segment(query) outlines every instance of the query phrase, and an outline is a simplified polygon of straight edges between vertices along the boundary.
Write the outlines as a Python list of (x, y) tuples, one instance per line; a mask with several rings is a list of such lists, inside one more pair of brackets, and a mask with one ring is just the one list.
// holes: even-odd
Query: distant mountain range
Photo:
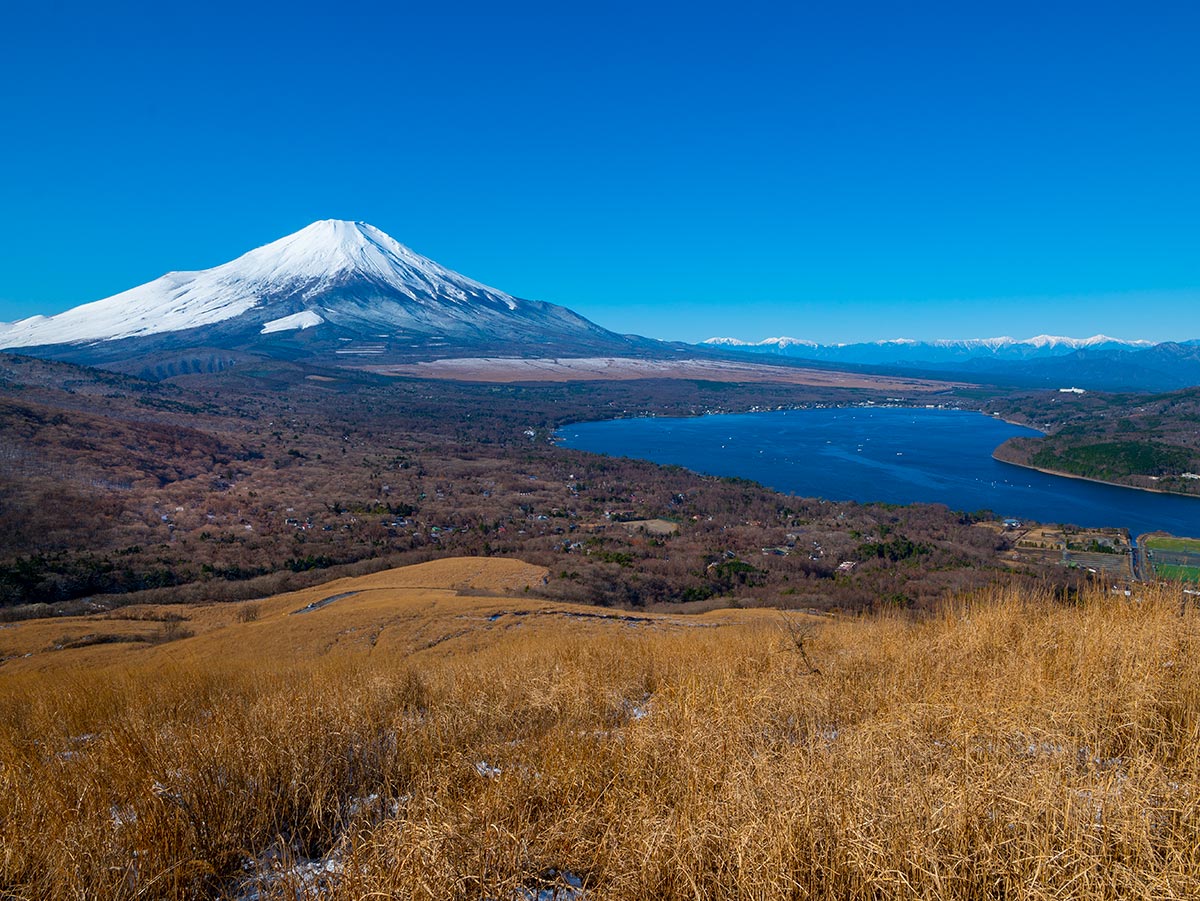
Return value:
[(217, 267), (194, 272), (173, 272), (122, 293), (51, 315), (0, 324), (0, 349), (112, 369), (151, 378), (217, 371), (254, 361), (285, 360), (344, 367), (483, 356), (527, 357), (638, 357), (678, 361), (680, 353), (726, 359), (758, 354), (763, 363), (788, 366), (843, 368), (1034, 387), (1069, 386), (1114, 390), (1168, 390), (1200, 384), (1200, 341), (1154, 345), (1099, 335), (1084, 339), (1048, 336), (935, 341), (898, 340), (828, 345), (792, 338), (771, 338), (758, 342), (716, 337), (693, 347), (614, 333), (563, 306), (519, 298), (460, 275), (409, 249), (375, 227), (362, 222), (322, 220)]
[(1168, 391), (1200, 384), (1200, 339), (1155, 344), (1147, 341), (1128, 341), (1101, 335), (1079, 338), (1042, 335), (1022, 340), (1009, 337), (923, 341), (904, 339), (827, 345), (781, 336), (752, 343), (733, 338), (710, 338), (699, 346), (735, 353), (754, 354), (833, 365), (847, 365), (945, 377), (948, 373), (970, 381), (990, 381), (1026, 387), (1076, 386), (1098, 390)]
[(658, 343), (614, 333), (559, 305), (517, 298), (456, 273), (405, 247), (379, 229), (362, 222), (323, 220), (217, 267), (197, 272), (172, 272), (131, 290), (51, 316), (40, 316), (0, 325), (0, 348), (156, 376), (219, 369), (246, 357), (323, 359), (330, 362), (379, 361), (490, 352), (513, 355), (564, 354), (632, 354)]
[(957, 362), (974, 359), (997, 359), (1022, 360), (1060, 356), (1082, 350), (1124, 350), (1154, 346), (1150, 341), (1128, 341), (1103, 335), (1083, 338), (1041, 335), (1023, 340), (1010, 337), (921, 341), (902, 338), (860, 343), (841, 343), (824, 345), (792, 337), (773, 337), (755, 343), (732, 338), (713, 337), (702, 343), (707, 346), (817, 360), (864, 364)]

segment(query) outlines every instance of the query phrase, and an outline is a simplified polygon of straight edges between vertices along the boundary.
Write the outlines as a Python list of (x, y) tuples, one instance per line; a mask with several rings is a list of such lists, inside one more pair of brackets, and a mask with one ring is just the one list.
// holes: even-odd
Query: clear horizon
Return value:
[(0, 226), (0, 321), (53, 313), (124, 291), (173, 270), (209, 269), (324, 217), (364, 219), (447, 267), (516, 296), (562, 304), (615, 331), (683, 341), (787, 335), (823, 343), (1048, 335), (1179, 341), (1200, 334), (1200, 169), (1193, 163), (1200, 127), (1191, 110), (1200, 91), (1200, 64), (1193, 48), (1200, 12), (1190, 7), (1122, 11), (1078, 4), (1009, 5), (999, 12), (934, 3), (900, 13), (887, 6), (812, 10), (756, 4), (722, 16), (675, 4), (607, 6), (603, 15), (534, 3), (504, 9), (462, 3), (433, 10), (359, 9), (328, 16), (288, 7), (105, 10), (69, 3), (12, 10), (0, 43), (0, 90), (11, 140), (0, 143), (0, 163), (9, 174)]

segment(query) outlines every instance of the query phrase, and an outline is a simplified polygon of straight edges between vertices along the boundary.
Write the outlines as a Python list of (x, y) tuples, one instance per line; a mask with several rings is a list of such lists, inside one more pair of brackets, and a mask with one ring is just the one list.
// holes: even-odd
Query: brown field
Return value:
[(678, 379), (750, 384), (767, 383), (840, 388), (858, 388), (900, 392), (936, 392), (950, 389), (959, 383), (867, 375), (851, 372), (749, 363), (689, 359), (655, 360), (628, 358), (455, 358), (416, 363), (363, 368), (386, 375), (479, 382), (514, 383), (589, 381), (623, 381), (643, 379)]
[[(158, 620), (32, 620), (0, 631), (5, 654), (33, 652), (0, 665), (0, 898), (537, 898), (611, 899), (1188, 898), (1200, 894), (1200, 617), (1176, 590), (1148, 589), (1132, 600), (1092, 588), (1067, 603), (1027, 590), (996, 588), (928, 617), (820, 618), (762, 610), (729, 610), (697, 616), (633, 614), (533, 600), (524, 593), (545, 571), (516, 561), (459, 558), (340, 581), (253, 603), (186, 607), (192, 638), (45, 650), (69, 629), (160, 630)], [(339, 599), (303, 615), (293, 612), (332, 596)], [(141, 608), (147, 618), (179, 608)]]

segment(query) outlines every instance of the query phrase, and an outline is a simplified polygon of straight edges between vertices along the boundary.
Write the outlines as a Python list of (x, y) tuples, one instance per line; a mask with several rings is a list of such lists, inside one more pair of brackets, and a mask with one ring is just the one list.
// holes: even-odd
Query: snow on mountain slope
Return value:
[(301, 312), (269, 321), (263, 324), (259, 334), (268, 334), (276, 332), (295, 330), (302, 330), (322, 324), (325, 320), (317, 313), (311, 310), (306, 310)]
[(82, 305), (53, 316), (37, 316), (0, 326), (0, 347), (7, 348), (105, 340), (181, 330), (215, 323), (239, 315), (254, 306), (257, 300), (254, 294), (206, 275), (216, 270), (198, 273), (169, 273), (151, 282), (105, 299)]
[(224, 322), (282, 300), (291, 306), (266, 321), (255, 323), (256, 331), (268, 333), (302, 326), (278, 324), (284, 320), (312, 327), (333, 318), (336, 310), (292, 320), (288, 317), (302, 313), (306, 302), (350, 285), (353, 302), (348, 317), (363, 319), (365, 306), (376, 297), (427, 308), (423, 318), (436, 321), (438, 306), (462, 306), (462, 313), (450, 313), (451, 318), (460, 319), (472, 305), (483, 304), (497, 311), (517, 311), (524, 302), (453, 272), (416, 253), (367, 223), (324, 219), (215, 268), (193, 272), (171, 272), (145, 285), (51, 316), (40, 316), (0, 325), (0, 347), (10, 348), (71, 343), (90, 343), (182, 331)]

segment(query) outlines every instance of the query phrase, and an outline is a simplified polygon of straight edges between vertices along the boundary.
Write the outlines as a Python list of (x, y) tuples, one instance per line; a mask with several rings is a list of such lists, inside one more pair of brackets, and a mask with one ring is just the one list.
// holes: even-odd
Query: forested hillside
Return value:
[[(685, 414), (868, 399), (866, 390), (665, 381), (518, 386), (473, 385), (308, 371), (286, 365), (159, 384), (63, 364), (8, 355), (0, 359), (3, 396), (0, 513), (9, 527), (0, 538), (0, 602), (9, 607), (34, 604), (105, 605), (136, 597), (183, 600), (248, 598), (354, 571), (454, 554), (519, 556), (546, 566), (552, 575), (542, 590), (552, 597), (604, 604), (769, 603), (827, 608), (930, 604), (950, 591), (991, 581), (1002, 569), (997, 556), (1004, 537), (942, 507), (841, 504), (789, 497), (740, 480), (712, 478), (632, 460), (599, 457), (556, 447), (549, 440), (554, 427), (573, 420), (648, 414)], [(627, 523), (662, 518), (674, 526), (656, 534)]]

